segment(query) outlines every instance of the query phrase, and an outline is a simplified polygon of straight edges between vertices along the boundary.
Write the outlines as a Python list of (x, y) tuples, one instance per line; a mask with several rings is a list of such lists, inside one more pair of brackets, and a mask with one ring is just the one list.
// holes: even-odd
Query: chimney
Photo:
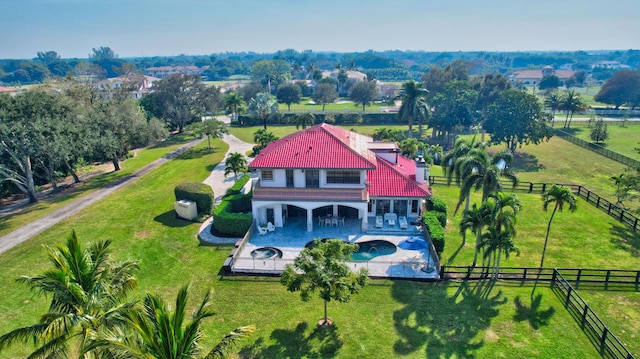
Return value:
[(424, 184), (425, 178), (426, 167), (426, 163), (423, 157), (419, 156), (416, 160), (416, 171), (415, 176), (416, 182), (420, 184)]

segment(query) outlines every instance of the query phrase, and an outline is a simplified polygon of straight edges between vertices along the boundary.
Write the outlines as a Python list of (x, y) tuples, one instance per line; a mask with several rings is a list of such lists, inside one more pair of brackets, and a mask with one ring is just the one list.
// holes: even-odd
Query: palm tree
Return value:
[(421, 143), (415, 138), (409, 138), (400, 142), (398, 145), (400, 149), (402, 154), (409, 158), (416, 158), (416, 156), (420, 148)]
[[(459, 136), (455, 141), (453, 149), (447, 152), (442, 158), (441, 165), (444, 173), (447, 178), (447, 183), (451, 184), (455, 174), (454, 166), (458, 158), (463, 157), (473, 150), (484, 150), (485, 146), (485, 143), (481, 141), (476, 141), (476, 135), (470, 140)], [(459, 183), (461, 179), (459, 178), (455, 178), (457, 183)]]
[(270, 143), (279, 139), (279, 138), (272, 133), (264, 129), (259, 129), (254, 134), (254, 142), (258, 144), (253, 148), (253, 156), (257, 155)]
[(225, 169), (224, 173), (225, 177), (229, 174), (233, 172), (234, 174), (234, 179), (237, 180), (237, 172), (246, 172), (247, 168), (247, 161), (241, 153), (235, 152), (234, 153), (230, 153), (225, 162)]
[(571, 121), (574, 113), (584, 111), (587, 107), (579, 93), (573, 90), (566, 93), (566, 94), (562, 100), (562, 104), (560, 108), (565, 111), (567, 115), (565, 121), (564, 127), (566, 128), (570, 127)]
[(556, 93), (550, 93), (544, 101), (544, 105), (552, 111), (551, 116), (552, 114), (552, 127), (554, 127), (555, 119), (555, 114), (557, 110), (561, 108), (562, 104), (562, 98)]
[(486, 256), (488, 256), (493, 269), (491, 277), (492, 280), (497, 280), (501, 261), (502, 253), (508, 258), (511, 252), (515, 252), (519, 253), (519, 249), (515, 245), (514, 240), (513, 242), (514, 233), (508, 230), (499, 228), (494, 226), (490, 226), (485, 234), (483, 234), (483, 241), (487, 248)]
[(239, 120), (238, 114), (243, 110), (246, 105), (246, 103), (242, 97), (236, 92), (230, 92), (225, 95), (224, 100), (224, 104), (227, 114), (231, 114), (233, 120)]
[(422, 84), (412, 80), (407, 82), (403, 83), (401, 93), (393, 100), (401, 100), (402, 102), (398, 115), (401, 120), (407, 122), (409, 131), (408, 137), (412, 138), (413, 135), (412, 128), (414, 120), (418, 120), (421, 125), (422, 119), (426, 119), (428, 115), (428, 106), (426, 102), (426, 97), (430, 94), (428, 90), (422, 88)]
[(294, 120), (296, 124), (296, 129), (299, 129), (299, 127), (302, 127), (302, 129), (306, 129), (307, 126), (313, 126), (315, 123), (315, 116), (311, 113), (303, 113), (305, 114), (301, 114), (294, 117)]
[(265, 92), (257, 94), (255, 98), (253, 98), (249, 101), (248, 110), (253, 116), (257, 117), (262, 118), (265, 131), (267, 128), (267, 121), (268, 115), (274, 113), (279, 113), (278, 104), (271, 94)]
[(493, 212), (493, 204), (490, 202), (485, 202), (479, 207), (474, 203), (472, 207), (463, 211), (463, 217), (459, 225), (460, 232), (463, 236), (463, 245), (464, 245), (466, 236), (465, 235), (467, 230), (471, 230), (476, 235), (476, 239), (473, 262), (471, 266), (475, 267), (477, 263), (477, 257), (481, 244), (482, 232), (485, 226), (491, 222), (491, 212)]
[(543, 268), (546, 249), (548, 241), (551, 224), (557, 210), (562, 212), (565, 205), (569, 205), (569, 210), (573, 212), (577, 210), (576, 198), (574, 194), (567, 188), (556, 185), (552, 185), (552, 187), (543, 193), (542, 200), (543, 198), (543, 208), (546, 212), (549, 205), (554, 203), (554, 208), (548, 223), (545, 240), (542, 253), (540, 268)]
[(48, 248), (48, 256), (54, 267), (35, 277), (23, 276), (18, 280), (28, 285), (39, 295), (50, 295), (52, 299), (48, 310), (36, 324), (16, 329), (0, 337), (0, 350), (16, 342), (33, 343), (38, 347), (29, 357), (61, 358), (76, 353), (82, 357), (91, 357), (91, 346), (100, 331), (114, 327), (119, 322), (118, 317), (122, 311), (131, 308), (134, 304), (125, 302), (126, 295), (138, 285), (134, 273), (139, 267), (139, 261), (127, 261), (116, 263), (111, 260), (109, 247), (112, 241), (101, 241), (94, 243), (87, 248), (82, 248), (75, 232), (72, 231), (65, 244), (57, 244), (55, 248)]
[(146, 294), (142, 308), (134, 308), (125, 312), (122, 317), (124, 326), (111, 331), (94, 345), (99, 348), (103, 348), (112, 358), (185, 358), (219, 358), (225, 356), (237, 341), (252, 334), (255, 330), (254, 326), (239, 327), (226, 336), (204, 356), (200, 341), (204, 334), (201, 326), (204, 319), (215, 315), (211, 308), (211, 291), (206, 294), (191, 316), (191, 321), (184, 324), (187, 318), (186, 310), (188, 303), (188, 286), (184, 286), (178, 293), (173, 311), (159, 295)]
[(509, 150), (506, 149), (497, 153), (492, 158), (483, 150), (475, 150), (464, 156), (457, 159), (454, 165), (454, 169), (456, 177), (461, 179), (460, 192), (459, 199), (454, 214), (458, 211), (462, 202), (470, 197), (470, 193), (473, 188), (476, 190), (482, 189), (482, 199), (483, 203), (490, 195), (501, 190), (502, 186), (500, 178), (504, 178), (512, 182), (514, 188), (518, 182), (516, 174), (508, 168), (513, 156)]

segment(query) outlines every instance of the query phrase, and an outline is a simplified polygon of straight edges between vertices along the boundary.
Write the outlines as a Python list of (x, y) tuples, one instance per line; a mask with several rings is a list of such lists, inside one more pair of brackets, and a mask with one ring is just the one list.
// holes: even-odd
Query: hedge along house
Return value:
[(424, 204), (424, 199), (432, 194), (425, 182), (425, 161), (415, 161), (402, 156), (396, 143), (386, 142), (374, 142), (370, 137), (327, 124), (321, 124), (285, 137), (270, 144), (254, 159), (249, 168), (257, 171), (259, 179), (253, 191), (252, 212), (256, 225), (263, 225), (268, 222), (274, 223), (276, 227), (282, 227), (288, 217), (306, 218), (307, 231), (313, 231), (313, 226), (319, 223), (318, 219), (327, 216), (360, 220), (362, 230), (367, 231), (370, 220), (388, 213), (395, 213), (398, 217), (405, 216), (410, 219), (418, 216)]

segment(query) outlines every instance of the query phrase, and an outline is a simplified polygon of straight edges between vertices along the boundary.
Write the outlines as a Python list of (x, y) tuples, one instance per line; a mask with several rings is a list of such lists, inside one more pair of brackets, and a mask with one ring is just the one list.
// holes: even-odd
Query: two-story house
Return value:
[(425, 182), (425, 161), (415, 161), (402, 156), (396, 142), (376, 142), (370, 137), (327, 124), (321, 124), (285, 137), (270, 144), (254, 159), (249, 168), (257, 171), (259, 179), (254, 189), (252, 202), (254, 219), (258, 225), (270, 222), (281, 228), (289, 217), (306, 218), (307, 231), (312, 231), (317, 217), (329, 215), (361, 220), (361, 230), (367, 231), (370, 218), (387, 213), (414, 218), (418, 216), (423, 207), (425, 198), (432, 194)]

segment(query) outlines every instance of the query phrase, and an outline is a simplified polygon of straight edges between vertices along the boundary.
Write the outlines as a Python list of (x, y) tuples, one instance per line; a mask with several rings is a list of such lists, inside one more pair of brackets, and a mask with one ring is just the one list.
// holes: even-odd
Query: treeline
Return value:
[[(372, 51), (347, 53), (302, 51), (288, 49), (266, 54), (249, 52), (227, 53), (194, 56), (190, 55), (125, 58), (121, 58), (109, 47), (93, 48), (87, 59), (64, 59), (55, 51), (38, 52), (35, 58), (28, 60), (0, 60), (0, 82), (10, 85), (40, 83), (51, 77), (80, 76), (90, 76), (98, 79), (114, 77), (135, 71), (143, 73), (146, 68), (165, 66), (196, 66), (205, 69), (201, 75), (207, 80), (224, 80), (235, 75), (251, 76), (253, 65), (263, 60), (274, 61), (279, 60), (288, 65), (291, 79), (311, 79), (313, 70), (325, 71), (340, 68), (360, 71), (382, 81), (405, 81), (411, 79), (418, 80), (424, 73), (437, 66), (445, 66), (456, 60), (462, 60), (471, 64), (472, 74), (497, 73), (505, 74), (517, 69), (532, 67), (571, 65), (574, 70), (591, 70), (591, 65), (598, 61), (617, 61), (634, 69), (640, 67), (640, 50), (586, 52), (582, 51), (567, 52), (449, 52), (401, 51)], [(594, 78), (605, 80), (617, 70), (604, 67), (594, 70)]]
[(58, 179), (70, 175), (79, 183), (78, 169), (82, 166), (94, 162), (112, 161), (115, 170), (120, 170), (119, 161), (128, 156), (131, 149), (148, 145), (167, 136), (166, 126), (158, 119), (148, 118), (136, 100), (125, 95), (121, 96), (100, 94), (88, 84), (72, 80), (66, 80), (53, 87), (44, 87), (12, 96), (0, 94), (0, 175), (3, 181), (0, 190), (2, 196), (19, 191), (25, 194), (31, 202), (37, 201), (36, 192), (38, 186), (49, 184), (56, 190)]

